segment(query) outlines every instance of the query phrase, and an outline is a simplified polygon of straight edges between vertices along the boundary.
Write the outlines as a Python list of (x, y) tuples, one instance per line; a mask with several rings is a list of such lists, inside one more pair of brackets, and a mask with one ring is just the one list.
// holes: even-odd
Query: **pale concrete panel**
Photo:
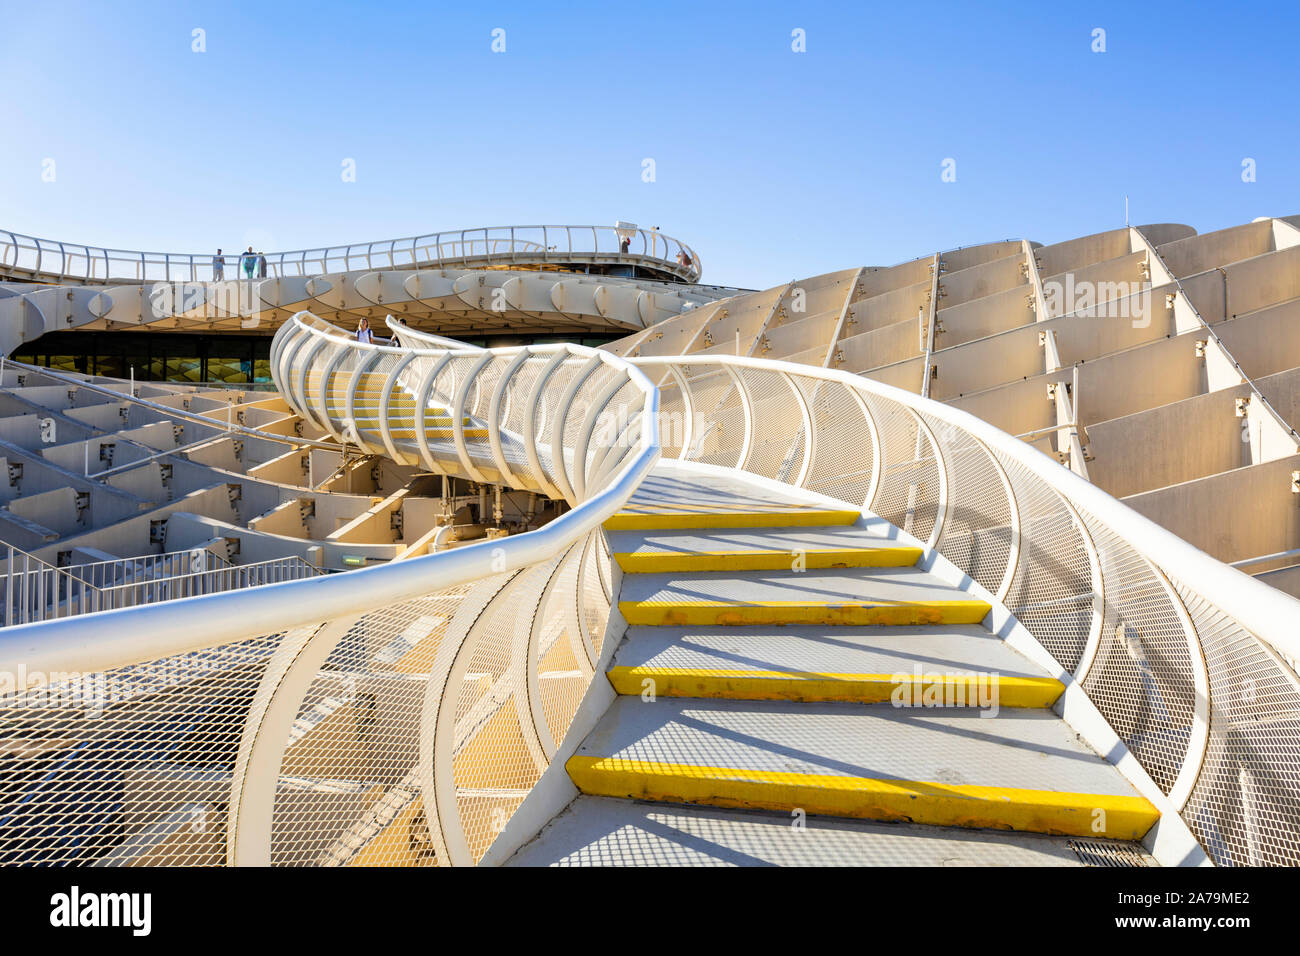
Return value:
[(764, 332), (768, 351), (764, 351), (762, 344), (754, 352), (755, 356), (772, 359), (781, 359), (790, 354), (818, 347), (824, 357), (839, 318), (840, 311), (836, 310), (808, 316), (776, 327), (770, 327)]
[(1027, 326), (935, 352), (934, 362), (939, 368), (938, 378), (932, 386), (934, 397), (944, 400), (969, 392), (981, 390), (1005, 382), (1037, 375), (1046, 370), (1039, 334), (1048, 329), (1055, 330), (1060, 355), (1065, 364), (1091, 361), (1098, 357), (1163, 338), (1171, 332), (1172, 319), (1161, 314), (1143, 327), (1129, 319), (1104, 316), (1069, 316)]
[(1075, 398), (1076, 413), (1084, 423), (1105, 421), (1185, 399), (1203, 392), (1203, 360), (1195, 355), (1196, 334), (1190, 333), (1181, 336), (1159, 339), (1136, 348), (1079, 364), (1079, 390)]
[(923, 281), (857, 302), (851, 305), (846, 322), (845, 335), (871, 331), (902, 322), (910, 322), (916, 326), (918, 310), (926, 310), (932, 281), (927, 277)]
[(643, 335), (633, 335), (605, 346), (616, 354), (624, 356), (629, 350), (639, 355), (681, 354), (696, 335), (701, 325), (717, 312), (719, 306), (707, 306), (692, 310), (675, 319), (661, 323)]
[(1086, 361), (1173, 334), (1173, 315), (1161, 309), (1153, 309), (1154, 314), (1136, 318), (1124, 315), (1124, 304), (1114, 304), (1119, 315), (1069, 316), (1053, 320), (1048, 324), (1055, 332), (1062, 361), (1067, 364), (1082, 360)]
[(950, 273), (964, 270), (1010, 256), (1019, 258), (1023, 256), (1021, 239), (1009, 239), (1003, 241), (962, 247), (943, 252), (942, 257), (946, 268)]
[(869, 298), (922, 282), (929, 283), (932, 256), (924, 256), (889, 268), (869, 270), (862, 278), (862, 298)]
[(893, 364), (916, 356), (920, 350), (918, 329), (914, 322), (904, 322), (841, 339), (839, 346), (845, 357), (846, 367), (861, 369), (872, 369)]
[(1157, 246), (1174, 241), (1196, 235), (1196, 230), (1189, 226), (1182, 224), (1168, 223), (1144, 225), (1137, 227), (1153, 245)]
[(1013, 435), (1020, 435), (1057, 424), (1055, 403), (1047, 398), (1047, 382), (1062, 377), (1059, 372), (1049, 376), (1045, 375), (1009, 383), (975, 393), (949, 399), (948, 403), (974, 415)]
[(1191, 276), (1220, 266), (1261, 255), (1274, 249), (1271, 222), (1264, 221), (1246, 224), (1158, 245), (1157, 251), (1173, 273), (1181, 277)]
[(748, 296), (730, 301), (711, 316), (694, 342), (688, 354), (707, 353), (736, 354), (736, 342), (740, 344), (740, 354), (746, 354), (783, 293), (784, 286), (753, 296)]
[(921, 390), (922, 375), (924, 366), (924, 356), (895, 364), (895, 365), (864, 371), (846, 363), (843, 367), (858, 374), (919, 394)]
[(1120, 257), (1079, 267), (1070, 271), (1043, 277), (1044, 295), (1051, 318), (1083, 309), (1095, 308), (1099, 303), (1117, 300), (1132, 296), (1143, 289), (1146, 278), (1140, 267), (1147, 257), (1143, 250)]
[(825, 275), (808, 280), (796, 280), (790, 291), (783, 299), (769, 326), (771, 328), (798, 321), (806, 316), (827, 311), (833, 311), (838, 314), (851, 291), (850, 284), (859, 270), (853, 269)]
[(1291, 428), (1296, 429), (1300, 426), (1300, 366), (1254, 380), (1255, 384), (1268, 402), (1278, 414)]
[(1091, 264), (1118, 258), (1134, 251), (1128, 229), (1124, 227), (1039, 248), (1035, 253), (1040, 276), (1056, 275), (1083, 268)]
[(1239, 468), (1249, 461), (1249, 444), (1242, 441), (1242, 420), (1235, 416), (1235, 399), (1249, 394), (1249, 386), (1241, 385), (1116, 419), (1087, 426), (1089, 479), (1112, 495), (1122, 497)]
[(945, 270), (940, 279), (940, 310), (957, 306), (966, 302), (995, 294), (1020, 286), (1027, 286), (1028, 279), (1022, 268), (1024, 261), (1023, 256), (1011, 255), (986, 263), (955, 271), (945, 256), (944, 263)]
[(1246, 315), (1218, 325), (1215, 330), (1222, 342), (1248, 377), (1258, 378), (1274, 374), (1300, 365), (1300, 299)]
[(1031, 308), (1032, 299), (1027, 285), (1022, 285), (941, 310), (938, 314), (939, 329), (935, 341), (936, 348), (949, 348), (962, 343), (1034, 323), (1037, 315)]
[(1230, 562), (1300, 547), (1300, 496), (1290, 493), (1291, 472), (1300, 468), (1300, 455), (1212, 476), (1126, 498), (1125, 503), (1221, 561)]
[(1226, 307), (1226, 300), (1223, 274), (1216, 269), (1192, 277), (1181, 279), (1181, 285), (1185, 296), (1181, 297), (1191, 304), (1204, 322), (1212, 325), (1222, 322), (1227, 318)]
[(1039, 329), (1034, 326), (1026, 326), (1008, 332), (966, 343), (933, 354), (933, 363), (938, 369), (937, 377), (931, 382), (931, 397), (945, 401), (968, 392), (979, 391), (999, 384), (1040, 374), (1045, 370), (1043, 352), (1038, 340)]
[(1300, 245), (1284, 250), (1226, 266), (1226, 313), (1230, 318), (1300, 297)]

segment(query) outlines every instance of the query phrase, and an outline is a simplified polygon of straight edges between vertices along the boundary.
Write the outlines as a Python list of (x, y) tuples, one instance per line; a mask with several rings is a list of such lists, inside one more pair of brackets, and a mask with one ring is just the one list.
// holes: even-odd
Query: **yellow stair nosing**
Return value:
[(840, 567), (898, 567), (914, 565), (923, 553), (921, 548), (902, 546), (883, 546), (875, 548), (816, 549), (794, 551), (786, 549), (724, 552), (617, 552), (614, 556), (622, 570), (628, 573), (663, 573), (701, 571), (787, 570), (797, 565), (810, 569), (828, 569)]
[(779, 511), (664, 512), (621, 512), (610, 517), (603, 525), (608, 530), (661, 530), (750, 527), (755, 528), (780, 527), (798, 527), (854, 524), (861, 516), (861, 512), (849, 510), (811, 509)]
[(973, 599), (956, 600), (886, 601), (851, 601), (832, 603), (816, 603), (804, 601), (774, 601), (739, 604), (723, 601), (619, 601), (619, 609), (628, 624), (658, 626), (816, 625), (884, 625), (979, 624), (992, 608), (987, 602)]
[(965, 673), (886, 674), (772, 671), (748, 669), (673, 668), (647, 666), (612, 666), (606, 675), (619, 695), (640, 696), (649, 680), (656, 696), (712, 699), (879, 703), (895, 700), (896, 692), (906, 691), (910, 701), (923, 694), (937, 692), (937, 706), (977, 706), (983, 693), (996, 689), (996, 695), (986, 701), (1010, 708), (1050, 708), (1064, 691), (1064, 685), (1054, 678)]
[(1134, 841), (1141, 839), (1160, 817), (1155, 807), (1142, 796), (1086, 793), (700, 766), (610, 757), (575, 755), (566, 762), (566, 769), (579, 791), (590, 795), (785, 812), (801, 810), (808, 814), (972, 828), (988, 828)]

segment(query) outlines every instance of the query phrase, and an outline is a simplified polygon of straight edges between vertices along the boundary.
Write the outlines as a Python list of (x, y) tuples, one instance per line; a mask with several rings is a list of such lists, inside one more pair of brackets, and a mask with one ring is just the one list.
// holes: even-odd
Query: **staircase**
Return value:
[(914, 566), (923, 552), (886, 522), (851, 509), (835, 510), (748, 485), (738, 476), (695, 484), (649, 479), (624, 511), (605, 522), (608, 544), (624, 575), (617, 603), (629, 627), (606, 675), (619, 696), (565, 766), (581, 795), (511, 861), (516, 864), (936, 864), (1150, 863), (1138, 842), (1159, 817), (1155, 808), (1050, 709), (1064, 687), (982, 625), (991, 605)]

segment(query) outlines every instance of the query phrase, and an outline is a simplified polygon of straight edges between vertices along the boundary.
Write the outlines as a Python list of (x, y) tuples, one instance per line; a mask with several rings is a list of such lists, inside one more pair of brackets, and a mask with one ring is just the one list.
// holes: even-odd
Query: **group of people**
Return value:
[[(683, 248), (678, 253), (675, 260), (681, 265), (689, 269), (694, 269), (693, 257)], [(623, 236), (620, 240), (619, 248), (620, 254), (628, 254), (630, 250), (631, 236)], [(658, 233), (658, 228), (656, 225), (651, 231), (652, 237), (657, 237)], [(652, 247), (657, 244), (652, 239)]]
[[(243, 272), (243, 277), (247, 279), (267, 277), (267, 264), (264, 252), (254, 252), (251, 244), (245, 253), (239, 255), (239, 271)], [(214, 281), (224, 280), (225, 259), (222, 248), (218, 248), (212, 260), (213, 277)]]

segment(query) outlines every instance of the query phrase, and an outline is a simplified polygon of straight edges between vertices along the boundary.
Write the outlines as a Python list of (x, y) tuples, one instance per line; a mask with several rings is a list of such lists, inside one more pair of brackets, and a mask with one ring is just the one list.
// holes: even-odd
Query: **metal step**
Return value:
[[(703, 807), (678, 806), (584, 795), (576, 799), (506, 863), (510, 866), (926, 866), (968, 867), (1106, 865), (1101, 859), (1125, 860), (1129, 866), (1155, 865), (1140, 844), (992, 830), (972, 830)], [(1090, 851), (1082, 855), (1076, 845), (1087, 843)]]
[(980, 708), (929, 708), (823, 703), (708, 701), (620, 696), (565, 766), (583, 793), (641, 799), (969, 827), (981, 827), (1138, 840), (1158, 819), (1158, 813), (1115, 769), (1086, 747), (1059, 717), (1047, 711)]
[(613, 531), (608, 534), (609, 546), (621, 568), (628, 573), (669, 573), (673, 572), (814, 569), (838, 567), (912, 566), (921, 556), (922, 548), (900, 544), (896, 537), (888, 537), (865, 527), (831, 525), (757, 529), (682, 531)]
[(617, 693), (638, 696), (650, 691), (659, 696), (725, 699), (870, 702), (900, 699), (954, 704), (977, 701), (983, 683), (996, 688), (1000, 706), (1049, 707), (1059, 696), (1064, 686), (985, 629), (971, 624), (929, 627), (823, 628), (814, 627), (768, 628), (705, 628), (631, 627), (607, 674)]
[(677, 626), (746, 625), (903, 625), (980, 623), (988, 613), (991, 605), (945, 584), (918, 568), (880, 568), (750, 572), (733, 574), (702, 572), (628, 575), (624, 580), (619, 598), (620, 610), (629, 624)]

